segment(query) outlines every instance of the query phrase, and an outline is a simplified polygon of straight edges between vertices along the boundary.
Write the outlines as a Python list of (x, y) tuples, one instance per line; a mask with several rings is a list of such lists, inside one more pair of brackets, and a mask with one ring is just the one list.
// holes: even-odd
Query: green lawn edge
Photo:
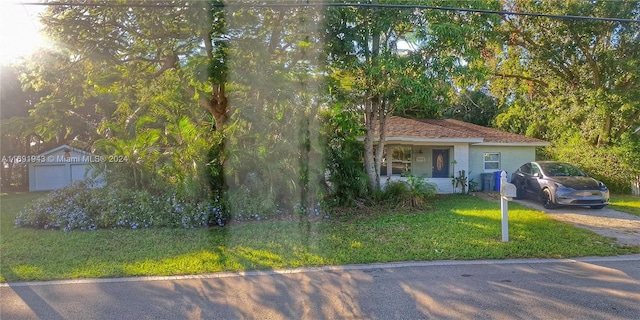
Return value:
[(501, 242), (500, 203), (486, 201), (473, 196), (451, 195), (436, 196), (428, 202), (432, 208), (417, 212), (395, 208), (391, 206), (363, 213), (345, 211), (326, 220), (313, 221), (268, 221), (233, 224), (223, 228), (179, 229), (153, 229), (131, 230), (125, 229), (63, 232), (58, 230), (39, 230), (14, 228), (13, 220), (23, 206), (42, 195), (29, 193), (0, 196), (0, 282), (33, 281), (86, 278), (99, 278), (201, 274), (227, 271), (268, 270), (302, 267), (408, 261), (459, 260), (523, 258), (568, 258), (586, 256), (607, 256), (640, 253), (640, 246), (620, 246), (612, 239), (553, 220), (541, 212), (510, 203), (510, 242)]
[(624, 195), (616, 194), (611, 197), (610, 203), (609, 207), (612, 209), (627, 213), (638, 216), (640, 217), (640, 196)]

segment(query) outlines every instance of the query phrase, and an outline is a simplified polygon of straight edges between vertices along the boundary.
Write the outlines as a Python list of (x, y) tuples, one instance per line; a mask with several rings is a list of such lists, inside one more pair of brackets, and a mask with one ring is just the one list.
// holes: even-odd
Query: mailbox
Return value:
[(501, 197), (505, 197), (509, 200), (517, 196), (517, 192), (516, 187), (514, 184), (509, 183), (505, 183), (501, 185)]
[(517, 194), (517, 190), (515, 185), (507, 182), (506, 174), (505, 170), (500, 173), (501, 178), (500, 183), (501, 203), (502, 219), (501, 217), (502, 225), (502, 242), (508, 242), (509, 237), (508, 228), (508, 201), (512, 200)]

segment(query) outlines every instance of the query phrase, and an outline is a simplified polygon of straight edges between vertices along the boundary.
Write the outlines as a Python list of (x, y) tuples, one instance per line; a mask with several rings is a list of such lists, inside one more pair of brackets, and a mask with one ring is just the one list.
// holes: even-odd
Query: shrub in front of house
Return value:
[(411, 174), (405, 175), (407, 178), (406, 184), (407, 183), (409, 187), (408, 189), (411, 197), (410, 200), (411, 206), (416, 207), (422, 206), (427, 198), (432, 196), (436, 194), (437, 188), (435, 184), (429, 182), (425, 179)]
[(423, 178), (418, 177), (414, 175), (407, 174), (403, 176), (408, 179), (405, 181), (391, 181), (381, 190), (374, 193), (373, 196), (374, 200), (380, 203), (391, 203), (406, 207), (420, 207), (424, 205), (426, 199), (431, 196), (435, 195), (436, 191), (436, 186)]
[(153, 192), (146, 190), (135, 190), (114, 187), (88, 188), (85, 181), (77, 181), (64, 188), (53, 191), (46, 196), (30, 204), (22, 211), (18, 215), (15, 220), (15, 227), (27, 227), (43, 229), (60, 229), (64, 231), (79, 230), (95, 230), (99, 228), (128, 228), (133, 229), (157, 227), (175, 227), (192, 228), (216, 225), (223, 226), (227, 221), (222, 209), (222, 205), (218, 200), (198, 199), (187, 197), (173, 191)]
[(594, 178), (601, 181), (613, 192), (627, 194), (631, 193), (634, 178), (640, 175), (640, 142), (633, 143), (633, 139), (623, 144), (615, 146), (595, 146), (585, 143), (582, 136), (577, 134), (562, 139), (556, 142), (553, 146), (546, 148), (540, 158), (544, 160), (556, 160), (570, 163), (576, 166)]

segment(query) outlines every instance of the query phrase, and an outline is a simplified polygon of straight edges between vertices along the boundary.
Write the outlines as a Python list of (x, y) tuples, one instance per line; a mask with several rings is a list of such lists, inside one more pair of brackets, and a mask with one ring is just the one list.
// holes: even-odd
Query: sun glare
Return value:
[(34, 52), (39, 48), (47, 45), (47, 41), (40, 33), (39, 13), (43, 10), (43, 6), (35, 6), (25, 5), (13, 2), (5, 2), (0, 0), (0, 64), (7, 64), (11, 63)]

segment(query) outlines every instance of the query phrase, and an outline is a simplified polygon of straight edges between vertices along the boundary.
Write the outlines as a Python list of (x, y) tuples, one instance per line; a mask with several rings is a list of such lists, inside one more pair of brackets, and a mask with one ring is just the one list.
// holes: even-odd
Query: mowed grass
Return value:
[(432, 200), (433, 209), (420, 212), (408, 212), (390, 207), (367, 213), (344, 212), (329, 219), (314, 222), (296, 221), (253, 222), (233, 224), (224, 228), (182, 229), (166, 229), (74, 231), (66, 233), (54, 230), (15, 229), (13, 223), (14, 218), (24, 205), (42, 194), (23, 194), (0, 196), (0, 282), (61, 279), (194, 274), (228, 271), (291, 268), (295, 267), (419, 260), (529, 258), (559, 258), (598, 255), (599, 256), (640, 253), (640, 247), (619, 247), (612, 240), (551, 219), (540, 212), (522, 207), (514, 203), (510, 203), (510, 242), (502, 243), (499, 204), (468, 196), (438, 196)]
[(610, 203), (609, 207), (612, 209), (624, 212), (638, 216), (640, 216), (640, 196), (624, 195), (619, 194), (615, 194), (611, 196)]

